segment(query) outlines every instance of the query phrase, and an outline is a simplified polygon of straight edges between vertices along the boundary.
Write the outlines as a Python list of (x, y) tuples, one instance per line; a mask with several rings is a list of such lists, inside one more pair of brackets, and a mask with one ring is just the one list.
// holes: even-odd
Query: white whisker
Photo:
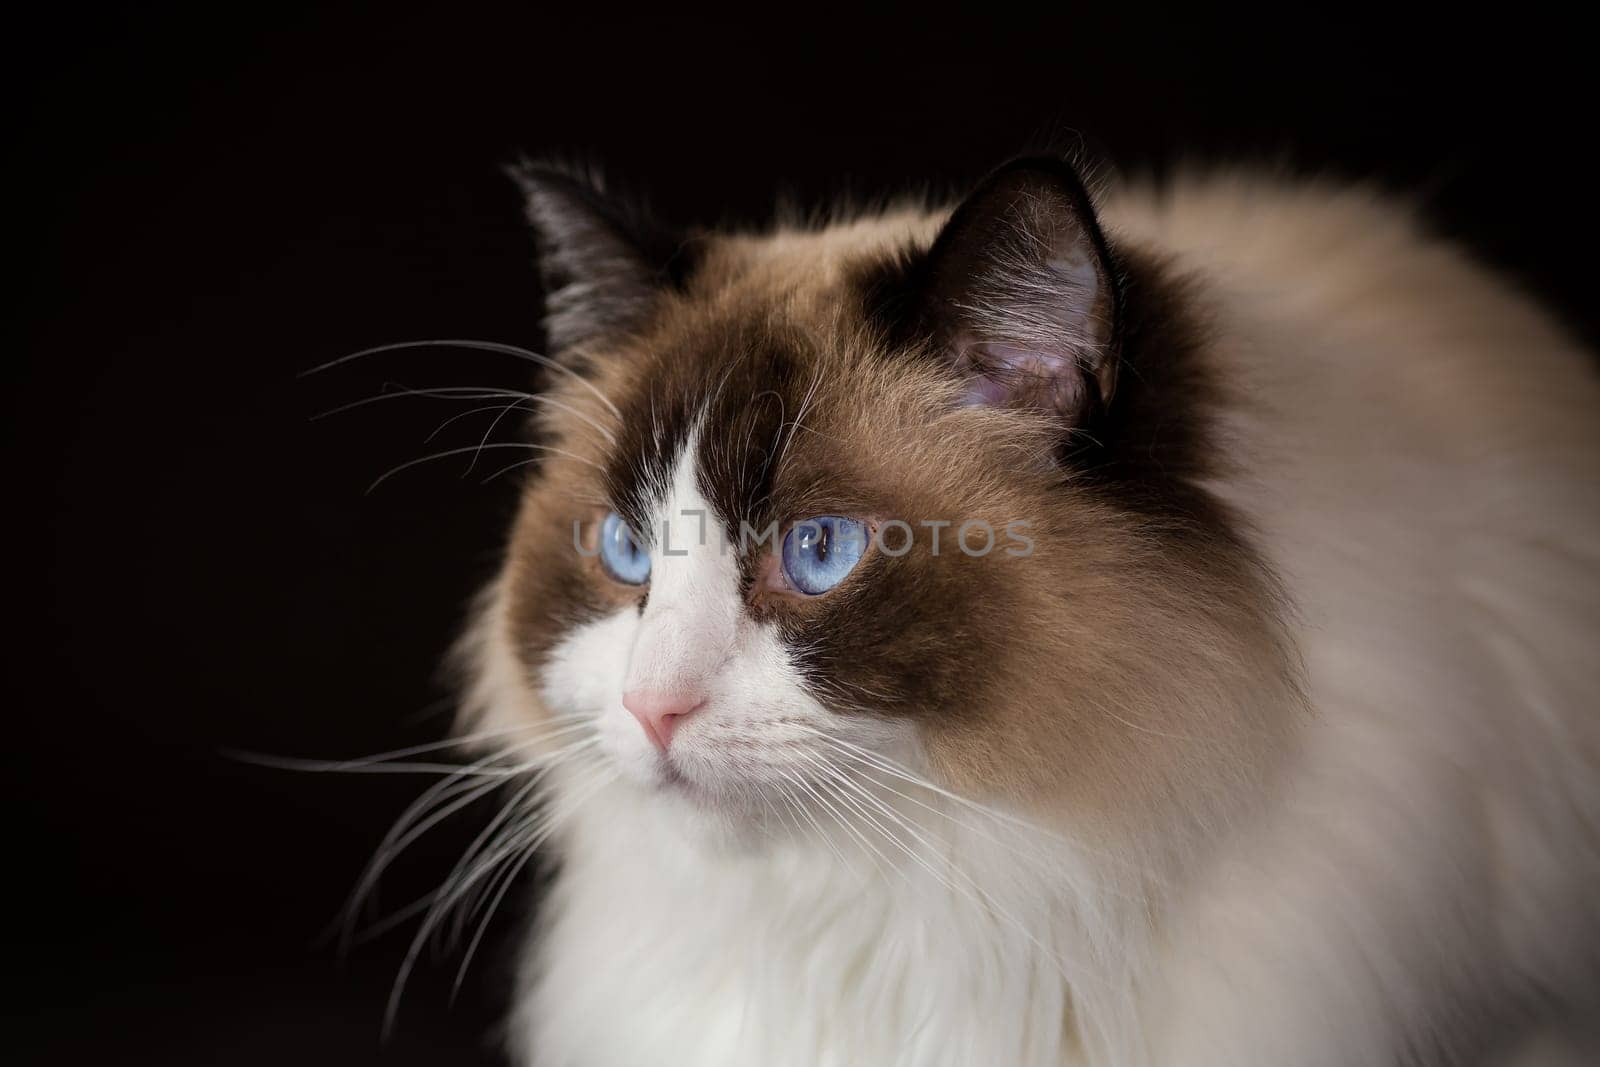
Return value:
[(549, 357), (514, 345), (466, 339), (444, 339), (394, 343), (372, 347), (331, 360), (301, 373), (301, 377), (313, 375), (362, 358), (390, 352), (432, 347), (457, 347), (491, 352), (511, 356), (567, 375), (592, 393), (620, 419), (621, 413), (614, 403), (591, 382), (569, 367)]
[[(825, 830), (809, 810), (788, 787), (780, 784), (779, 789), (788, 804), (791, 813), (797, 816), (795, 826), (799, 829), (799, 819), (804, 818), (815, 834), (836, 857), (844, 869), (854, 871), (854, 867), (839, 849), (833, 840), (832, 835)], [(792, 784), (798, 785), (797, 779), (784, 770), (779, 773)]]
[[(1083, 968), (1069, 968), (1061, 957), (1042, 943), (1030, 930), (975, 879), (957, 864), (947, 864), (948, 874), (934, 868), (930, 863), (891, 834), (885, 834), (948, 891), (957, 893), (975, 906), (1001, 919), (1055, 965), (1057, 969), (1067, 981), (1099, 980)], [(877, 808), (881, 813), (901, 827), (933, 855), (942, 854), (916, 827), (877, 798), (871, 797), (867, 791), (858, 789), (859, 793)]]
[[(468, 945), (453, 982), (450, 996), (452, 1004), (457, 995), (471, 962), (495, 912), (518, 875), (561, 820), (553, 816), (545, 828), (525, 845), (519, 858), (509, 868), (498, 889), (494, 894)], [(571, 804), (568, 816), (597, 792), (615, 780), (617, 774), (613, 771), (593, 782), (585, 793)]]
[(882, 878), (888, 882), (888, 873), (881, 864), (886, 861), (881, 852), (846, 818), (822, 795), (818, 789), (801, 776), (785, 771), (785, 776), (807, 794), (820, 804), (833, 819), (861, 848), (863, 853), (869, 860)]
[[(537, 395), (522, 390), (491, 386), (460, 386), (417, 388), (407, 386), (402, 383), (385, 383), (384, 390), (375, 395), (342, 404), (312, 416), (310, 421), (318, 421), (336, 415), (386, 401), (411, 398), (423, 398), (457, 400), (486, 400), (511, 398), (532, 399)], [(497, 406), (477, 410), (498, 410)]]
[[(511, 797), (487, 827), (472, 842), (439, 889), (432, 896), (422, 923), (412, 940), (398, 972), (385, 1011), (383, 1033), (391, 1033), (404, 988), (420, 954), (452, 909), (486, 880), (493, 893), (489, 910), (485, 915), (452, 990), (458, 987), (481, 935), (505, 891), (515, 879), (515, 871), (501, 882), (501, 864), (510, 862), (518, 871), (561, 822), (614, 778), (617, 772), (610, 770), (595, 777), (557, 809), (549, 813), (536, 812), (512, 823), (510, 817), (523, 809), (541, 783), (542, 773)], [(564, 746), (540, 771), (545, 772), (588, 751), (600, 741), (597, 735)]]
[(390, 478), (406, 470), (424, 463), (469, 453), (476, 455), (488, 449), (518, 449), (558, 455), (590, 467), (598, 471), (603, 471), (600, 465), (589, 459), (556, 447), (522, 442), (507, 442), (481, 443), (477, 445), (449, 449), (405, 462), (387, 470), (367, 487), (366, 492), (370, 493)]
[(588, 721), (587, 715), (563, 715), (550, 717), (538, 723), (522, 724), (455, 736), (441, 740), (370, 755), (335, 761), (295, 760), (290, 758), (240, 751), (233, 752), (238, 758), (250, 760), (285, 760), (296, 765), (287, 769), (307, 769), (321, 771), (352, 770), (371, 765), (427, 753), (477, 744), (484, 741), (546, 728), (552, 725)]
[[(583, 716), (563, 716), (551, 721), (576, 720), (542, 730), (538, 736), (523, 740), (511, 748), (490, 753), (431, 787), (405, 810), (386, 834), (357, 882), (345, 909), (341, 947), (347, 950), (354, 938), (354, 925), (360, 905), (372, 891), (382, 873), (402, 853), (432, 827), (500, 787), (503, 779), (532, 771), (536, 773), (587, 742), (576, 742), (488, 775), (479, 772), (490, 763), (513, 758), (521, 750), (548, 742), (586, 726), (588, 721)], [(487, 731), (475, 737), (525, 731), (520, 729)], [(488, 782), (472, 782), (474, 777), (489, 777)], [(436, 805), (435, 811), (424, 818), (423, 812)], [(547, 723), (531, 724), (529, 728), (548, 727)], [(436, 746), (413, 746), (414, 750)], [(413, 750), (403, 749), (396, 752), (406, 754)]]

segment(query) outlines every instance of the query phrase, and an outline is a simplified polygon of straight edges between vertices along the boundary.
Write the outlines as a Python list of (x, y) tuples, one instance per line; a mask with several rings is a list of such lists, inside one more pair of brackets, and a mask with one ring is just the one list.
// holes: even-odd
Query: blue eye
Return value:
[(631, 530), (616, 511), (610, 511), (601, 524), (599, 547), (599, 556), (607, 572), (615, 579), (626, 584), (639, 585), (648, 580), (651, 570), (651, 561), (647, 550), (639, 544)]
[(783, 574), (795, 589), (808, 595), (818, 595), (835, 587), (857, 564), (865, 552), (869, 537), (868, 527), (864, 522), (837, 516), (819, 516), (797, 523), (785, 536), (782, 548)]

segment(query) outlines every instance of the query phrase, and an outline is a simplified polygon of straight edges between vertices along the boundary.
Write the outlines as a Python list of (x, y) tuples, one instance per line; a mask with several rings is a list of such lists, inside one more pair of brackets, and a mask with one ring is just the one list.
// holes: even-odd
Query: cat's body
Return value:
[[(696, 717), (727, 716), (720, 752), (798, 735), (846, 712), (776, 698), (785, 662), (824, 638), (789, 639), (794, 622), (733, 619), (709, 601), (719, 584), (756, 604), (762, 589), (718, 552), (668, 559), (657, 542), (649, 598), (568, 605), (550, 559), (517, 546), (561, 528), (582, 472), (542, 474), (476, 636), (475, 721), (490, 728), (591, 711), (621, 779), (565, 764), (553, 770), (559, 869), (525, 958), (511, 1036), (521, 1064), (1325, 1065), (1579, 1063), (1600, 991), (1600, 656), (1600, 394), (1590, 357), (1534, 306), (1452, 248), (1423, 236), (1407, 213), (1361, 191), (1225, 176), (1112, 194), (1099, 209), (1107, 240), (1126, 267), (1122, 378), (1098, 386), (1115, 419), (1084, 415), (1075, 383), (1054, 402), (1083, 433), (1139, 435), (1105, 492), (1134, 499), (1060, 505), (1113, 511), (1103, 550), (1047, 514), (1038, 571), (1008, 586), (1021, 560), (986, 560), (982, 581), (945, 597), (1011, 596), (997, 620), (975, 598), (935, 625), (906, 609), (877, 624), (969, 646), (1012, 624), (967, 670), (995, 688), (947, 721), (897, 709), (846, 735), (879, 807), (838, 779), (807, 794), (793, 763), (778, 789), (800, 803), (765, 820), (695, 814), (723, 801), (653, 782), (626, 715), (604, 714), (650, 661), (672, 660), (672, 633), (695, 647), (725, 631), (708, 671), (734, 677)], [(946, 216), (900, 213), (815, 233), (732, 239), (692, 268), (713, 277), (633, 334), (644, 347), (699, 309), (726, 325), (754, 288), (783, 294), (761, 316), (822, 321), (870, 254), (928, 244)], [(648, 412), (644, 448), (672, 440), (650, 485), (662, 513), (723, 512), (707, 441), (721, 391), (759, 394), (732, 365), (715, 364), (676, 437), (656, 408), (630, 408), (620, 395), (651, 380), (636, 349), (580, 368), (621, 410), (612, 424), (592, 390), (561, 382), (555, 395), (608, 427), (611, 445), (556, 423), (562, 447), (601, 461), (634, 411)], [(1009, 518), (1034, 486), (991, 488), (1027, 465), (1008, 455), (994, 473), (945, 471), (975, 495), (910, 519)], [(891, 462), (951, 467), (980, 449), (954, 421)], [(867, 378), (849, 390), (902, 436), (930, 424)], [(807, 661), (813, 694), (882, 692), (884, 682), (828, 675), (837, 661)], [(842, 414), (822, 414), (816, 436), (878, 453)], [(699, 759), (689, 721), (659, 758)], [(866, 752), (926, 776), (949, 794), (895, 776)], [(1172, 328), (1200, 369), (1165, 362)], [(958, 672), (928, 699), (960, 708)], [(662, 411), (695, 390), (653, 384)], [(926, 388), (903, 404), (940, 406)], [(913, 683), (935, 668), (906, 663)]]

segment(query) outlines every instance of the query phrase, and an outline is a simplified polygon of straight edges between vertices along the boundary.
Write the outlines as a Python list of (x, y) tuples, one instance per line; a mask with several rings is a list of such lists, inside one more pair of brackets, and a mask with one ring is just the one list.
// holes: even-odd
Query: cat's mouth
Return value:
[(697, 777), (678, 766), (669, 756), (661, 759), (657, 765), (653, 783), (654, 787), (664, 793), (681, 797), (700, 809), (725, 814), (744, 809), (747, 800), (737, 784), (714, 781), (709, 782)]
[(714, 799), (711, 791), (678, 768), (669, 758), (662, 758), (657, 765), (656, 786), (665, 791), (690, 798), (699, 803), (709, 803)]

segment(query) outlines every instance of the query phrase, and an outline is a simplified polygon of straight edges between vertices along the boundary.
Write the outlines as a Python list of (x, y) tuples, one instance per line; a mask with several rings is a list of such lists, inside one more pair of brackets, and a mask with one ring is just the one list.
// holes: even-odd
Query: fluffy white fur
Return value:
[[(1598, 716), (1600, 401), (1591, 358), (1534, 306), (1450, 247), (1422, 236), (1408, 213), (1362, 191), (1222, 178), (1116, 195), (1102, 211), (1111, 238), (1161, 249), (1196, 276), (1238, 404), (1228, 428), (1243, 470), (1213, 488), (1240, 509), (1289, 590), (1314, 713), (1274, 805), (1226, 833), (1221, 848), (1179, 884), (1138, 893), (1137, 855), (1106, 855), (1072, 836), (1029, 832), (1000, 817), (906, 784), (890, 806), (921, 832), (847, 834), (812, 803), (819, 833), (800, 833), (775, 812), (743, 837), (705, 816), (704, 806), (653, 784), (646, 740), (619, 704), (625, 686), (695, 655), (697, 627), (746, 627), (731, 598), (731, 562), (712, 544), (655, 564), (650, 602), (569, 634), (541, 683), (551, 711), (593, 713), (621, 777), (578, 808), (560, 838), (561, 870), (526, 962), (512, 1036), (520, 1062), (539, 1065), (960, 1064), (1216, 1065), (1546, 1064), (1600, 1062), (1584, 1026), (1600, 1003), (1600, 720)], [(737, 635), (735, 661), (690, 665), (728, 693), (741, 721), (686, 720), (677, 738), (698, 781), (766, 774), (801, 756), (809, 729), (842, 730), (797, 684), (780, 644), (754, 627)], [(492, 599), (486, 611), (478, 699), (493, 718), (525, 719), (528, 703)], [(913, 739), (888, 730), (847, 740), (917, 766)], [(663, 512), (703, 506), (681, 474)], [(1522, 1035), (1515, 1046), (1483, 1048), (1484, 1035), (1504, 1024)], [(585, 787), (577, 772), (556, 779), (557, 795)]]

